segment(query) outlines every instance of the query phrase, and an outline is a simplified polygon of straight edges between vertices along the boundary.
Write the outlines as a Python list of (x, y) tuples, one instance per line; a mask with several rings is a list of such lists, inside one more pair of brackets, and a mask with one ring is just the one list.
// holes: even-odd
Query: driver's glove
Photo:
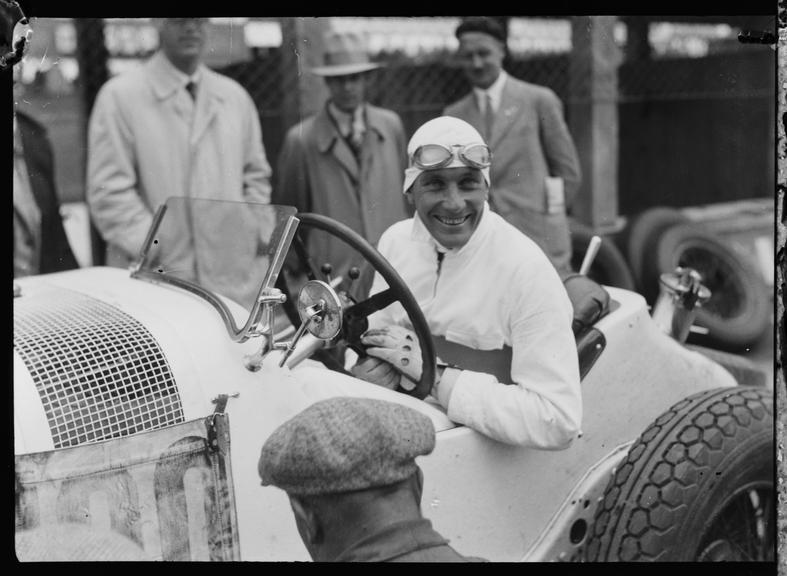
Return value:
[(401, 374), (389, 363), (381, 359), (369, 356), (365, 356), (357, 361), (357, 363), (350, 369), (353, 376), (363, 380), (395, 391), (402, 378)]
[(365, 352), (370, 356), (386, 361), (402, 375), (400, 386), (408, 391), (414, 389), (422, 374), (422, 354), (418, 339), (414, 332), (398, 325), (393, 325), (384, 328), (368, 330), (361, 338), (361, 342), (368, 347)]

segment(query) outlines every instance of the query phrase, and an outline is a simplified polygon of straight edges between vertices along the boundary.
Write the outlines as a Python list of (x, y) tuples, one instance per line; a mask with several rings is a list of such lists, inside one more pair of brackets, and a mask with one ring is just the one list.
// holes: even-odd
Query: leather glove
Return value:
[(393, 325), (379, 329), (369, 329), (361, 338), (361, 342), (368, 347), (365, 352), (370, 356), (386, 361), (402, 375), (400, 386), (406, 390), (412, 390), (421, 378), (422, 372), (422, 358), (420, 345), (417, 336), (410, 330), (398, 325)]
[(381, 359), (369, 356), (359, 359), (355, 365), (351, 368), (351, 373), (358, 378), (374, 384), (379, 385), (392, 390), (395, 390), (399, 384), (402, 377), (400, 373), (389, 363)]

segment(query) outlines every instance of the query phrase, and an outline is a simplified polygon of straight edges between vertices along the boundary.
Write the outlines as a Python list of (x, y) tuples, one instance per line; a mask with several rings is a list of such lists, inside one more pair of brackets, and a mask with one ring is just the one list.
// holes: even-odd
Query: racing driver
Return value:
[[(415, 217), (393, 224), (382, 236), (377, 247), (406, 283), (422, 309), (434, 338), (438, 359), (431, 396), (446, 409), (448, 418), (503, 443), (546, 449), (565, 449), (579, 432), (582, 410), (578, 360), (572, 326), (572, 305), (559, 276), (538, 245), (489, 208), (491, 152), (478, 132), (468, 122), (445, 116), (428, 121), (414, 133), (408, 145), (409, 167), (405, 170), (404, 193), (415, 209)], [(404, 310), (398, 302), (370, 316), (370, 328), (360, 340), (369, 348), (351, 369), (355, 376), (384, 387), (412, 389), (421, 376), (421, 349)], [(388, 287), (379, 273), (375, 278), (372, 295)]]

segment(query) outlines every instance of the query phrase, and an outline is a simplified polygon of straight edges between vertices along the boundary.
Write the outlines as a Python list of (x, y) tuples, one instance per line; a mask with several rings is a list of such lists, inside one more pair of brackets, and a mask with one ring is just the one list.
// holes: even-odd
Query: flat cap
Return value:
[(435, 443), (435, 433), (431, 419), (417, 411), (400, 404), (376, 399), (348, 397), (337, 397), (317, 402), (277, 428), (264, 444), (258, 466), (263, 486), (274, 485), (293, 495), (318, 495), (353, 491), (389, 485), (406, 479), (416, 471), (415, 457), (432, 453)]
[(502, 42), (505, 42), (505, 32), (501, 24), (493, 18), (487, 17), (465, 17), (455, 31), (455, 35), (458, 39), (462, 34), (469, 32), (477, 32), (484, 33), (493, 37)]

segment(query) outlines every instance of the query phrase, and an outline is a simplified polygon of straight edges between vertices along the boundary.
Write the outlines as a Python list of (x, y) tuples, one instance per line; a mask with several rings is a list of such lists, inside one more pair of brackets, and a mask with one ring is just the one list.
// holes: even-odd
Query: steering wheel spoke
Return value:
[(399, 301), (395, 291), (389, 288), (372, 296), (361, 302), (357, 303), (345, 311), (345, 316), (351, 316), (355, 318), (367, 318), (375, 312), (382, 310), (395, 302)]
[[(311, 229), (323, 231), (345, 243), (358, 252), (364, 259), (388, 284), (389, 288), (357, 303), (346, 307), (343, 312), (342, 340), (350, 347), (362, 355), (363, 349), (359, 339), (368, 326), (368, 317), (374, 313), (385, 308), (395, 302), (400, 302), (406, 313), (420, 344), (423, 362), (421, 379), (412, 390), (398, 389), (398, 391), (421, 399), (428, 395), (434, 382), (436, 369), (434, 345), (428, 325), (419, 305), (405, 283), (391, 265), (371, 244), (349, 227), (323, 215), (308, 213), (299, 213), (299, 229), (296, 233), (291, 248), (305, 268), (309, 279), (316, 279), (319, 269), (309, 255), (304, 240), (305, 236), (300, 235), (302, 227), (307, 235)], [(297, 327), (300, 321), (295, 304), (294, 294), (289, 290), (285, 274), (280, 274), (276, 285), (288, 297), (283, 306), (286, 314), (292, 324)], [(352, 280), (354, 275), (350, 274)]]

